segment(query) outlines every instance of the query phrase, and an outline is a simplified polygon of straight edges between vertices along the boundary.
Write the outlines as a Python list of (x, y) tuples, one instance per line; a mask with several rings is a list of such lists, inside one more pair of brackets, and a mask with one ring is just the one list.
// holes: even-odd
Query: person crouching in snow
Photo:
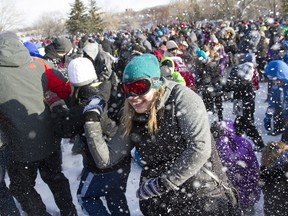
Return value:
[(246, 216), (254, 214), (254, 205), (258, 202), (260, 198), (261, 190), (259, 183), (260, 177), (260, 170), (258, 161), (256, 156), (253, 150), (251, 142), (247, 139), (243, 137), (238, 136), (235, 131), (234, 125), (232, 120), (227, 120), (219, 122), (213, 122), (211, 125), (211, 131), (215, 140), (217, 149), (223, 165), (227, 170), (226, 172), (229, 179), (234, 187), (238, 192), (239, 196), (239, 201), (244, 213)]

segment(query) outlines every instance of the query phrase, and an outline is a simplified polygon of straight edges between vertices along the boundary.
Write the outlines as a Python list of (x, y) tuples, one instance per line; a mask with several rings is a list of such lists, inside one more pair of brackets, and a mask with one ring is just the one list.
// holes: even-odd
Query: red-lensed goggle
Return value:
[(160, 81), (159, 78), (153, 79), (149, 79), (145, 78), (145, 79), (134, 80), (131, 82), (129, 82), (121, 83), (121, 87), (123, 94), (124, 92), (125, 97), (134, 96), (142, 96), (148, 93), (153, 86), (158, 82)]

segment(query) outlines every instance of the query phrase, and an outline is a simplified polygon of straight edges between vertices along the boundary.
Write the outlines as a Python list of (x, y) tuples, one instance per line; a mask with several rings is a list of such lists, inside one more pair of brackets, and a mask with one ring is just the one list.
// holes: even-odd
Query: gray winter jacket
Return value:
[[(9, 121), (9, 123), (13, 129), (12, 130), (7, 127), (5, 132), (11, 140), (12, 154), (12, 159), (23, 162), (40, 160), (45, 158), (58, 149), (61, 140), (54, 137), (49, 108), (43, 103), (43, 96), (47, 83), (44, 67), (41, 63), (32, 59), (28, 51), (22, 43), (16, 39), (12, 38), (0, 37), (0, 112), (2, 116)], [(5, 124), (5, 122), (0, 122), (0, 124)]]
[[(205, 205), (213, 199), (218, 212), (222, 210), (217, 203), (221, 203), (226, 198), (220, 186), (201, 168), (204, 166), (216, 174), (223, 182), (227, 182), (227, 177), (223, 172), (222, 165), (214, 144), (211, 139), (208, 115), (202, 100), (197, 94), (185, 86), (179, 85), (172, 81), (165, 80), (166, 90), (164, 95), (161, 99), (157, 114), (159, 132), (155, 135), (149, 135), (146, 128), (147, 120), (147, 116), (143, 115), (137, 115), (133, 120), (133, 125), (132, 132), (128, 139), (124, 140), (120, 128), (112, 139), (107, 144), (102, 135), (101, 126), (99, 122), (86, 122), (84, 127), (89, 148), (96, 164), (100, 168), (106, 168), (118, 163), (130, 152), (131, 148), (135, 146), (138, 152), (143, 164), (140, 183), (149, 178), (160, 177), (174, 189), (179, 188), (181, 190), (172, 190), (156, 198), (140, 201), (140, 205), (142, 213), (149, 216), (160, 215), (196, 215), (200, 212), (204, 213)], [(224, 208), (221, 214), (226, 211)], [(191, 205), (198, 206), (195, 208)]]
[[(170, 115), (171, 104), (167, 104), (168, 99), (175, 84), (174, 82), (167, 81), (166, 93), (161, 100), (159, 108), (166, 110), (169, 115), (165, 115), (159, 119), (159, 133), (152, 139), (147, 135), (139, 141), (136, 147), (140, 155), (141, 159), (145, 162), (147, 167), (157, 167), (162, 162), (169, 161), (165, 164), (170, 166), (168, 170), (161, 170), (164, 172), (157, 174), (165, 176), (175, 185), (179, 186), (198, 172), (203, 165), (207, 162), (211, 155), (211, 141), (208, 117), (205, 107), (200, 97), (188, 88), (178, 85), (175, 88), (175, 93), (172, 100), (175, 104), (174, 111), (177, 117)], [(121, 160), (125, 155), (130, 153), (131, 148), (134, 147), (135, 139), (137, 135), (137, 131), (133, 131), (128, 140), (124, 140), (120, 128), (117, 133), (107, 145), (106, 141), (98, 135), (102, 133), (100, 123), (96, 122), (86, 122), (85, 127), (86, 137), (90, 146), (94, 153), (93, 157), (98, 167), (103, 168), (111, 166)], [(140, 154), (147, 151), (151, 147), (153, 155)], [(177, 127), (182, 131), (180, 133)]]

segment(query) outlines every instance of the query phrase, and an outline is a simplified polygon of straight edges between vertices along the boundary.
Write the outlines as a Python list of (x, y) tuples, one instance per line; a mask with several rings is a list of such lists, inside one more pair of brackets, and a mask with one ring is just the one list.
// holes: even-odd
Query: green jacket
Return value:
[[(165, 57), (161, 60), (160, 64), (162, 67), (162, 65), (165, 61), (169, 61), (172, 66), (171, 69), (170, 73), (171, 72), (168, 76), (165, 76), (165, 78), (172, 80), (178, 83), (178, 84), (185, 85), (186, 85), (185, 79), (183, 77), (179, 72), (175, 71), (175, 67), (174, 62), (170, 57)], [(162, 75), (163, 77), (163, 74)]]

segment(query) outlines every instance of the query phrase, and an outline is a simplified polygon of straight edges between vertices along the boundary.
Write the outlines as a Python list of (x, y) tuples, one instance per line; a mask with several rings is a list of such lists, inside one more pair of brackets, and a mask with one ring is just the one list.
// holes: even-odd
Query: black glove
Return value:
[(78, 90), (77, 99), (81, 102), (79, 103), (84, 103), (84, 105), (89, 101), (92, 96), (97, 96), (101, 98), (107, 103), (108, 99), (109, 100), (111, 92), (111, 83), (108, 81), (104, 81), (106, 82), (98, 83), (94, 83), (81, 87), (80, 86)]
[(77, 100), (82, 104), (85, 105), (90, 101), (90, 97), (91, 97), (98, 94), (98, 89), (90, 85), (85, 85), (87, 86), (79, 87), (78, 86), (77, 92), (76, 90), (77, 94), (78, 95), (75, 95)]
[(93, 96), (89, 98), (89, 102), (87, 104), (84, 108), (83, 113), (85, 117), (85, 121), (99, 121), (100, 117), (104, 110), (106, 102), (105, 104), (105, 101), (103, 99), (97, 96)]

